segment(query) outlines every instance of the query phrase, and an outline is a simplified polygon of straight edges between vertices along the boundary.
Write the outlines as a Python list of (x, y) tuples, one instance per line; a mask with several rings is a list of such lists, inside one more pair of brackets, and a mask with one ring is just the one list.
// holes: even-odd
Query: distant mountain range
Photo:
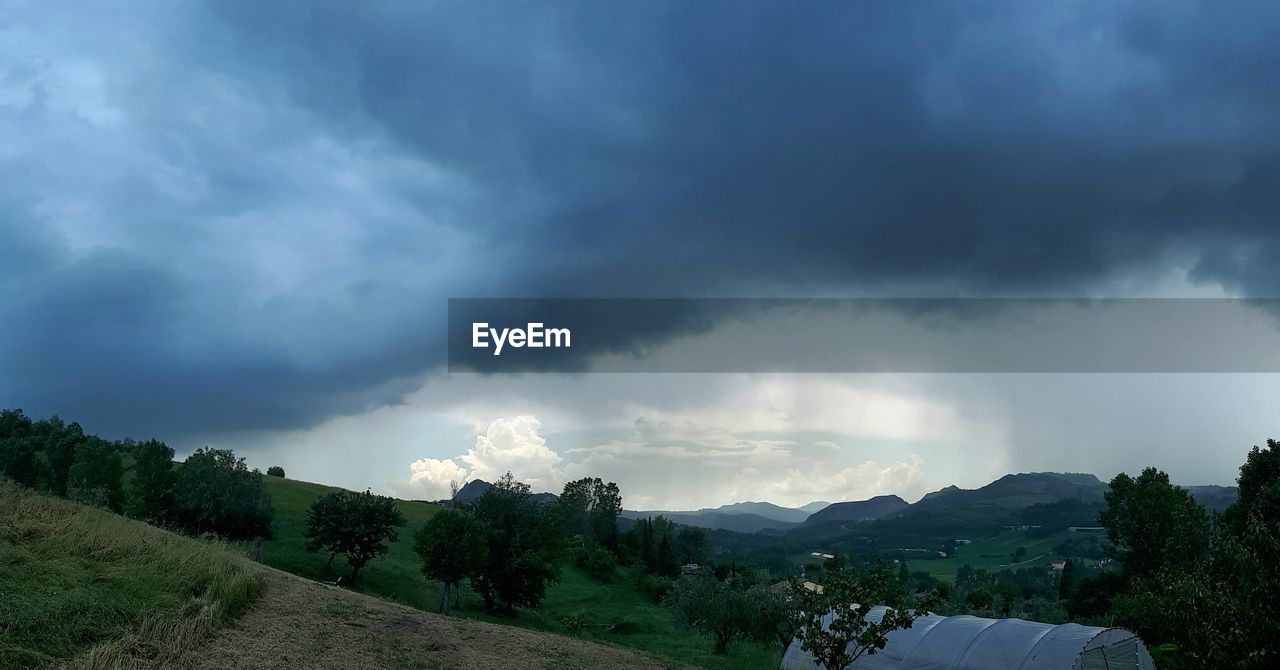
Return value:
[[(794, 509), (766, 502), (745, 501), (691, 511), (669, 510), (622, 510), (622, 519), (629, 520), (659, 515), (685, 525), (750, 534), (765, 531), (782, 532), (800, 528), (822, 528), (832, 525), (926, 515), (933, 519), (960, 522), (1002, 517), (1039, 503), (1051, 503), (1075, 498), (1086, 503), (1101, 503), (1108, 485), (1092, 474), (1037, 472), (1006, 475), (976, 490), (949, 486), (927, 494), (911, 505), (897, 495), (881, 495), (866, 500), (832, 503), (818, 500)], [(1209, 510), (1222, 511), (1236, 499), (1236, 487), (1208, 485), (1186, 487), (1195, 498)], [(457, 501), (466, 503), (479, 497), (492, 487), (490, 483), (477, 479), (469, 482), (459, 490)], [(555, 502), (558, 498), (553, 493), (533, 493), (532, 498), (541, 502)]]
[(797, 509), (807, 512), (811, 514), (819, 511), (832, 504), (832, 503), (825, 501), (815, 501), (799, 507)]
[(745, 533), (753, 533), (768, 529), (783, 530), (800, 525), (810, 516), (812, 510), (820, 510), (830, 504), (823, 501), (816, 501), (799, 508), (789, 508), (766, 502), (753, 502), (749, 501), (729, 504), (714, 508), (705, 508), (693, 511), (646, 510), (642, 511), (623, 510), (622, 517), (632, 519), (661, 515), (678, 523), (716, 530), (727, 530)]

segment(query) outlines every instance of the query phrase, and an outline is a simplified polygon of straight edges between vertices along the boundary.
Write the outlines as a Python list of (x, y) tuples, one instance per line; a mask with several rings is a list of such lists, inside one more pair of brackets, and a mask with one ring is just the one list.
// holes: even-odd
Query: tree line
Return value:
[[(206, 534), (231, 539), (269, 538), (272, 513), (271, 501), (257, 470), (252, 470), (230, 450), (203, 448), (190, 455), (179, 467), (174, 461), (174, 449), (155, 439), (140, 442), (129, 439), (110, 441), (88, 433), (76, 422), (68, 424), (56, 416), (34, 421), (20, 409), (0, 410), (0, 475), (23, 486), (126, 515), (159, 526), (196, 535)], [(132, 463), (131, 478), (125, 483), (126, 459)]]

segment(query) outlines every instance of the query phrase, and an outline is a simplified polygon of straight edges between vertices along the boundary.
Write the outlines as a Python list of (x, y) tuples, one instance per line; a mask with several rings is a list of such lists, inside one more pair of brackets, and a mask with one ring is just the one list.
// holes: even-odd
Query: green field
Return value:
[(170, 664), (195, 642), (239, 613), (261, 590), (261, 575), (244, 556), (222, 544), (186, 538), (110, 513), (21, 488), (0, 479), (0, 669), (41, 667), (76, 659), (75, 665), (96, 668), (130, 667), (131, 662), (142, 661), (158, 666)]
[[(563, 634), (572, 634), (564, 622), (573, 616), (585, 623), (576, 635), (593, 640), (642, 650), (665, 662), (719, 669), (777, 669), (781, 659), (781, 648), (738, 642), (731, 646), (728, 654), (718, 656), (711, 653), (711, 640), (676, 623), (672, 614), (638, 591), (624, 573), (608, 585), (590, 578), (570, 564), (563, 568), (559, 581), (549, 587), (545, 600), (538, 609), (522, 610), (513, 618), (486, 615), (481, 609), (481, 598), (464, 587), (461, 610), (450, 610), (451, 615)], [(327, 554), (307, 554), (303, 534), (307, 508), (316, 497), (337, 489), (321, 485), (265, 476), (275, 511), (272, 539), (263, 543), (261, 560), (271, 566), (309, 578), (331, 582), (348, 572), (342, 557), (336, 558), (332, 569), (325, 566)], [(369, 563), (361, 572), (355, 590), (433, 612), (438, 602), (437, 584), (428, 582), (421, 573), (421, 561), (412, 549), (413, 533), (440, 508), (428, 503), (399, 501), (407, 523), (386, 555)]]
[[(1033, 539), (1027, 538), (1024, 531), (1014, 530), (1004, 530), (984, 538), (972, 538), (972, 544), (958, 546), (955, 556), (945, 559), (908, 559), (909, 570), (926, 572), (941, 581), (952, 582), (958, 569), (965, 564), (989, 571), (1033, 567), (1048, 567), (1051, 561), (1057, 558), (1054, 548), (1073, 535), (1066, 530), (1041, 538)], [(1027, 550), (1026, 560), (1011, 566), (1012, 555), (1020, 545)]]

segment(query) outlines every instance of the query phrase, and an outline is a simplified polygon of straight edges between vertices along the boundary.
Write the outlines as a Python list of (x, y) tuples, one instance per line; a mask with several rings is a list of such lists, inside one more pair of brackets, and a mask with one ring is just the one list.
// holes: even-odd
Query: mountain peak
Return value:
[(861, 501), (857, 501), (834, 503), (810, 515), (806, 520), (806, 524), (830, 521), (861, 521), (875, 519), (890, 515), (907, 508), (908, 504), (897, 495), (890, 494), (877, 496)]

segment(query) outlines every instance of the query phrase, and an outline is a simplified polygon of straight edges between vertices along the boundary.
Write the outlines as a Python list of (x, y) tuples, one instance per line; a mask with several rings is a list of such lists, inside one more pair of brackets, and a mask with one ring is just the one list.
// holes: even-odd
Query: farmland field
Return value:
[[(983, 538), (972, 538), (972, 544), (958, 546), (955, 556), (944, 559), (908, 559), (908, 565), (911, 571), (924, 571), (941, 581), (952, 582), (958, 569), (965, 564), (989, 571), (1042, 566), (1047, 568), (1052, 560), (1059, 558), (1053, 549), (1065, 540), (1073, 538), (1075, 534), (1065, 530), (1042, 538), (1027, 538), (1024, 530), (1003, 530)], [(1026, 548), (1025, 560), (1013, 565), (1012, 556), (1019, 546)]]

